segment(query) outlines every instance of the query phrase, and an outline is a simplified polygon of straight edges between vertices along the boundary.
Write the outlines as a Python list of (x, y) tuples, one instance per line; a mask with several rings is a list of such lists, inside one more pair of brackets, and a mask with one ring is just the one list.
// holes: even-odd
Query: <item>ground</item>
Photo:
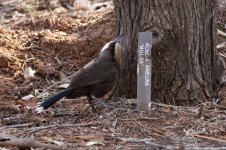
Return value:
[[(151, 113), (147, 114), (133, 111), (136, 106), (136, 99), (126, 99), (118, 98), (113, 101), (105, 101), (106, 105), (100, 104), (98, 100), (95, 105), (96, 110), (92, 111), (85, 97), (77, 99), (65, 99), (57, 103), (46, 112), (40, 115), (33, 112), (26, 106), (34, 107), (37, 101), (42, 101), (48, 96), (59, 91), (60, 86), (67, 82), (62, 80), (78, 70), (91, 60), (96, 57), (99, 51), (104, 44), (114, 38), (116, 31), (116, 25), (113, 5), (108, 4), (108, 7), (93, 11), (72, 6), (70, 2), (65, 0), (48, 2), (44, 0), (38, 2), (34, 0), (16, 1), (12, 0), (8, 1), (4, 0), (0, 0), (0, 88), (0, 141), (11, 139), (4, 134), (13, 136), (17, 139), (34, 139), (33, 143), (38, 141), (55, 146), (55, 149), (92, 149), (179, 149), (211, 148), (210, 147), (226, 149), (224, 146), (226, 142), (225, 132), (226, 108), (210, 102), (193, 107), (175, 106), (153, 103)], [(225, 0), (220, 0), (219, 7), (218, 28), (225, 32), (226, 15), (225, 6)], [(225, 41), (225, 37), (219, 35), (217, 41), (219, 45)], [(218, 49), (223, 56), (226, 53), (225, 44)], [(20, 99), (30, 94), (37, 96), (24, 101)], [(7, 146), (6, 149), (18, 149), (15, 147)], [(54, 84), (60, 81), (60, 84)]]

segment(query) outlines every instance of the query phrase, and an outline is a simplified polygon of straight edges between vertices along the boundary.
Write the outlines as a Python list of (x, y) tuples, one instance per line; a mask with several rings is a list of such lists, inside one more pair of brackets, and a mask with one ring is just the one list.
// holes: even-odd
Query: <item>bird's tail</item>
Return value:
[(67, 90), (69, 89), (65, 90), (53, 96), (41, 103), (39, 107), (41, 107), (45, 109), (47, 109), (55, 103), (64, 97), (69, 96), (71, 94), (72, 94), (73, 91), (71, 90)]

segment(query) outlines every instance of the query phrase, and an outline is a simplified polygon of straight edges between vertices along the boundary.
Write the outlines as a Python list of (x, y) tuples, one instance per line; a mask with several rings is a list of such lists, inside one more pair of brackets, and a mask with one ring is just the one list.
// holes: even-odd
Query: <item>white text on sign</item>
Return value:
[(144, 43), (146, 44), (142, 44), (139, 48), (139, 56), (138, 54), (139, 58), (138, 57), (139, 61), (139, 65), (141, 65), (141, 67), (145, 67), (145, 74), (144, 78), (145, 76), (144, 85), (146, 86), (150, 86), (150, 65), (149, 65), (146, 63), (144, 62), (148, 62), (150, 59), (150, 55), (149, 51), (151, 50), (151, 45), (148, 43)]

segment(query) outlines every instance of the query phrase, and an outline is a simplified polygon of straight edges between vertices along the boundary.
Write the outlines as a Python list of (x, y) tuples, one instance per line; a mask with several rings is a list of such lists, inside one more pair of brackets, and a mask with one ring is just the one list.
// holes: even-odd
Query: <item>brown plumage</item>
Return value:
[(70, 83), (69, 87), (63, 91), (51, 97), (39, 105), (36, 111), (40, 112), (44, 110), (42, 109), (47, 109), (59, 100), (64, 97), (71, 98), (76, 98), (82, 96), (87, 96), (89, 101), (93, 100), (91, 96), (100, 97), (102, 97), (108, 93), (114, 86), (117, 81), (117, 79), (119, 75), (119, 65), (120, 59), (119, 61), (120, 56), (115, 55), (116, 53), (116, 48), (120, 52), (120, 48), (118, 43), (117, 42), (119, 38), (119, 37), (115, 39), (115, 40), (108, 43), (103, 47), (98, 57), (86, 65), (80, 70), (76, 73)]

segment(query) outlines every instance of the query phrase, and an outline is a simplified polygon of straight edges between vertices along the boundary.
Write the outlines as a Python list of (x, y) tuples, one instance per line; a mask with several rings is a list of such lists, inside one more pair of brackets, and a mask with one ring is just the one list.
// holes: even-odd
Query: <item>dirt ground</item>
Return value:
[[(50, 95), (57, 92), (64, 83), (68, 83), (68, 80), (62, 81), (65, 78), (69, 76), (78, 70), (95, 57), (104, 44), (112, 39), (116, 33), (115, 15), (111, 1), (92, 1), (92, 3), (103, 2), (106, 6), (97, 10), (89, 10), (73, 5), (73, 1), (67, 0), (56, 0), (52, 1), (40, 0), (27, 0), (23, 1), (11, 0), (0, 0), (0, 117), (0, 147), (7, 149), (19, 149), (14, 146), (3, 146), (4, 141), (11, 140), (11, 145), (26, 143), (30, 144), (33, 147), (40, 147), (52, 149), (169, 149), (226, 149), (226, 111), (226, 107), (220, 106), (210, 102), (194, 107), (182, 107), (153, 103), (151, 114), (138, 113), (133, 111), (136, 106), (136, 100), (119, 98), (114, 101), (105, 101), (106, 105), (100, 104), (97, 100), (95, 103), (96, 110), (92, 111), (85, 97), (74, 100), (69, 99), (65, 99), (59, 102), (52, 107), (45, 113), (41, 114), (37, 114), (32, 111), (38, 101), (42, 101)], [(219, 7), (218, 28), (226, 33), (226, 17), (225, 0), (220, 0)], [(225, 37), (218, 35), (218, 44), (225, 42)], [(221, 54), (225, 55), (226, 50), (224, 45), (218, 49)], [(37, 97), (22, 100), (22, 98), (30, 94)], [(60, 81), (60, 84), (55, 84)]]

